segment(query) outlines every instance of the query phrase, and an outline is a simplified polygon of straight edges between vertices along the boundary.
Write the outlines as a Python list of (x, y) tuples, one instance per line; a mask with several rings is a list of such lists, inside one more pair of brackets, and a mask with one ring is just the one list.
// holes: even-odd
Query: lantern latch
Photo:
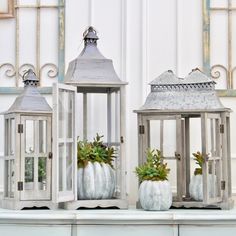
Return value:
[(224, 124), (220, 124), (220, 133), (224, 133)]
[(48, 157), (50, 159), (52, 159), (53, 155), (53, 153), (51, 152), (49, 152)]
[(23, 133), (23, 124), (18, 124), (18, 133)]
[(225, 190), (226, 183), (224, 182), (226, 181), (221, 181), (221, 190)]
[(17, 187), (18, 191), (23, 191), (23, 182), (21, 181), (20, 180), (17, 184), (18, 189)]
[(144, 134), (145, 130), (144, 125), (139, 125), (139, 134)]

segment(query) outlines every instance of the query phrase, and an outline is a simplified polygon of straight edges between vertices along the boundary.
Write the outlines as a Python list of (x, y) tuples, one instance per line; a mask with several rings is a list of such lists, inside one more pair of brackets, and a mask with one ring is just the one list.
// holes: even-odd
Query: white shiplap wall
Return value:
[[(128, 172), (127, 185), (130, 203), (134, 204), (137, 198), (137, 179), (134, 174), (134, 170), (137, 165), (137, 139), (136, 116), (133, 111), (142, 105), (149, 91), (148, 83), (160, 74), (166, 70), (171, 69), (179, 76), (184, 76), (191, 71), (191, 68), (202, 67), (202, 27), (201, 4), (201, 0), (98, 0), (66, 0), (66, 48), (65, 52), (66, 60), (66, 68), (71, 60), (77, 57), (83, 47), (82, 38), (83, 32), (88, 25), (93, 25), (98, 31), (100, 39), (98, 43), (100, 51), (107, 57), (112, 59), (117, 73), (121, 78), (129, 83), (127, 87), (127, 102), (126, 106), (127, 114), (126, 118), (127, 124), (127, 170)], [(235, 140), (236, 128), (234, 124), (236, 120), (236, 115), (232, 114), (232, 142), (233, 168), (236, 168), (236, 148), (233, 142)], [(0, 111), (6, 110), (14, 100), (14, 96), (1, 95), (0, 100)], [(236, 111), (235, 98), (223, 98), (222, 103)], [(3, 152), (3, 131), (0, 134), (0, 152)], [(236, 175), (233, 173), (233, 182), (234, 192), (236, 192)], [(0, 123), (0, 130), (2, 130), (3, 124), (1, 116)], [(2, 178), (0, 178), (0, 186), (2, 186)], [(48, 97), (50, 104), (52, 99)], [(2, 28), (0, 22), (0, 33)]]

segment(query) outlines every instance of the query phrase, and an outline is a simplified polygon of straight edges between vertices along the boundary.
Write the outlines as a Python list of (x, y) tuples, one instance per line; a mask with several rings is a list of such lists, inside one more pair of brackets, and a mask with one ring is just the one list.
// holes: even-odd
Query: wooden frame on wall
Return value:
[[(15, 48), (15, 59), (14, 63), (6, 62), (0, 63), (0, 70), (2, 70), (3, 76), (6, 78), (14, 78), (15, 86), (7, 87), (0, 86), (0, 94), (20, 94), (23, 90), (23, 88), (19, 86), (19, 81), (21, 81), (24, 73), (27, 69), (33, 69), (33, 70), (41, 81), (43, 71), (46, 73), (47, 77), (52, 79), (56, 78), (58, 82), (64, 82), (65, 58), (65, 0), (57, 0), (57, 3), (53, 4), (44, 4), (41, 0), (37, 0), (34, 4), (28, 4), (27, 1), (11, 0), (3, 0), (6, 1), (11, 2), (14, 9), (14, 20), (15, 22), (14, 26), (15, 36), (15, 45), (11, 45)], [(39, 29), (43, 26), (40, 25), (41, 13), (41, 9), (56, 9), (58, 12), (58, 21), (57, 25), (58, 29), (58, 63), (47, 62), (41, 66), (40, 62), (40, 34), (41, 30)], [(21, 9), (28, 9), (35, 10), (37, 19), (36, 22), (36, 48), (35, 46), (36, 53), (35, 57), (36, 63), (26, 62), (23, 64), (20, 63), (20, 40), (19, 35), (22, 27), (19, 22), (20, 14)], [(42, 86), (40, 83), (39, 91), (44, 94), (52, 94), (52, 86)]]
[[(227, 88), (223, 89), (217, 89), (218, 95), (222, 97), (236, 97), (236, 89), (234, 85), (234, 82), (236, 74), (236, 67), (233, 63), (233, 44), (232, 46), (233, 38), (233, 13), (236, 9), (233, 5), (232, 0), (227, 0), (227, 7), (211, 7), (211, 0), (202, 0), (202, 11), (203, 19), (202, 23), (203, 29), (203, 69), (204, 73), (216, 80), (220, 78), (222, 74), (226, 74), (226, 82)], [(227, 45), (227, 57), (228, 65), (223, 65), (218, 63), (213, 65), (211, 63), (211, 57), (210, 52), (212, 47), (210, 38), (211, 26), (211, 13), (213, 12), (218, 13), (222, 12), (226, 12), (227, 22), (227, 34), (228, 40), (226, 41)]]
[(14, 11), (15, 13), (14, 8), (14, 0), (5, 0), (7, 3), (7, 10), (6, 12), (2, 12), (1, 9), (1, 4), (0, 7), (0, 19), (9, 18), (13, 18), (14, 16)]

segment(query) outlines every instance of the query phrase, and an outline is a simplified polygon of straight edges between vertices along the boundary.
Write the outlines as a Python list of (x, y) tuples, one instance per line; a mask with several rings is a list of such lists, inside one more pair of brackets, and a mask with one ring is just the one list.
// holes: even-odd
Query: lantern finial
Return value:
[(99, 39), (97, 35), (97, 32), (94, 27), (90, 26), (85, 30), (85, 32), (83, 34), (85, 45), (90, 44), (98, 45), (97, 44), (97, 40)]
[(37, 87), (39, 83), (39, 79), (36, 76), (36, 75), (32, 69), (30, 69), (26, 71), (23, 76), (23, 82), (25, 87), (28, 86), (32, 86)]

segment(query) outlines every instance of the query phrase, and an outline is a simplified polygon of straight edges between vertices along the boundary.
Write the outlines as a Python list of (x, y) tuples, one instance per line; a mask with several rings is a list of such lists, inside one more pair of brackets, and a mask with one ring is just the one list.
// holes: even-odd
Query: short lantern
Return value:
[(21, 209), (29, 207), (41, 207), (56, 208), (57, 204), (52, 203), (51, 197), (52, 155), (52, 135), (51, 131), (52, 117), (52, 110), (43, 96), (42, 97), (37, 88), (39, 81), (32, 70), (28, 70), (25, 74), (23, 79), (24, 85), (23, 93), (17, 97), (15, 101), (8, 111), (4, 113), (5, 131), (4, 171), (4, 193), (2, 205), (4, 208), (17, 209)]
[[(78, 187), (78, 200), (65, 203), (65, 208), (70, 209), (77, 209), (81, 207), (91, 208), (98, 207), (108, 207), (127, 208), (126, 192), (125, 187), (125, 141), (125, 86), (127, 83), (120, 80), (115, 71), (113, 65), (112, 60), (105, 58), (99, 51), (97, 47), (97, 33), (93, 27), (89, 27), (84, 33), (84, 48), (80, 54), (75, 60), (71, 61), (65, 78), (65, 84), (77, 87), (77, 110), (79, 115), (76, 119), (76, 124), (78, 139), (82, 144), (91, 143), (98, 136), (103, 146), (114, 150), (114, 154), (115, 158), (112, 162), (112, 168), (101, 162), (88, 162), (86, 166), (82, 167), (78, 165), (77, 183)], [(100, 155), (98, 152), (94, 155)]]
[(233, 207), (233, 201), (231, 197), (231, 164), (230, 141), (230, 109), (224, 107), (217, 96), (215, 89), (215, 83), (198, 69), (194, 69), (186, 78), (179, 78), (174, 75), (172, 71), (167, 71), (151, 82), (151, 91), (144, 104), (140, 109), (135, 111), (138, 117), (139, 165), (143, 164), (146, 158), (146, 152), (148, 148), (160, 150), (170, 168), (170, 173), (169, 180), (171, 181), (173, 196), (173, 201), (172, 205), (175, 207), (196, 207), (203, 208), (207, 207), (214, 208), (229, 209)]

